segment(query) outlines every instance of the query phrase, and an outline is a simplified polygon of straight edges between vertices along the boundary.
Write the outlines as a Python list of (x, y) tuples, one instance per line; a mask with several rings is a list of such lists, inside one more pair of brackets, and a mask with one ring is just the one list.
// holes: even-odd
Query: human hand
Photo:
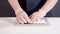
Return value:
[(21, 10), (16, 14), (16, 16), (17, 22), (20, 23), (24, 24), (25, 23), (32, 23), (31, 19), (30, 19), (25, 11)]
[(31, 15), (30, 16), (30, 17), (33, 23), (34, 22), (35, 22), (43, 18), (45, 18), (43, 17), (47, 14), (45, 13), (43, 14), (42, 12), (38, 11), (36, 12), (35, 12)]

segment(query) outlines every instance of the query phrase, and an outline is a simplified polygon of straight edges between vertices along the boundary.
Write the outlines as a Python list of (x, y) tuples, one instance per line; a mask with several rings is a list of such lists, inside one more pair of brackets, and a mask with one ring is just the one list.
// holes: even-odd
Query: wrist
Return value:
[(20, 8), (15, 11), (15, 15), (16, 15), (22, 11), (24, 10)]
[(44, 15), (48, 14), (47, 13), (47, 12), (41, 9), (39, 9), (39, 12)]

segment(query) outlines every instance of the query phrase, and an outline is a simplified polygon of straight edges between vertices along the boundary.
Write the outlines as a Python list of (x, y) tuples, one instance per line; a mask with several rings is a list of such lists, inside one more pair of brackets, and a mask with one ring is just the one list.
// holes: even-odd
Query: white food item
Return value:
[(39, 20), (35, 22), (32, 23), (45, 23), (45, 20)]
[(48, 20), (45, 18), (38, 20), (35, 22), (33, 22), (33, 24), (37, 24), (44, 25), (48, 24)]

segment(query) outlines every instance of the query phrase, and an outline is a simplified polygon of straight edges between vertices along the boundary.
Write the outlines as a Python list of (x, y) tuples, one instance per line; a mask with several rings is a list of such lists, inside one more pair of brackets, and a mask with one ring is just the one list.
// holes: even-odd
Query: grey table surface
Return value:
[(25, 26), (26, 25), (22, 26), (19, 25), (19, 26), (13, 24), (16, 22), (16, 18), (15, 17), (11, 17), (5, 18), (7, 17), (3, 18), (0, 18), (0, 34), (60, 34), (60, 18), (54, 18), (56, 17), (52, 18), (47, 18), (47, 19), (49, 23), (49, 25), (47, 26), (42, 26), (38, 25), (37, 27), (37, 25), (33, 26), (32, 25), (28, 26), (29, 25)]

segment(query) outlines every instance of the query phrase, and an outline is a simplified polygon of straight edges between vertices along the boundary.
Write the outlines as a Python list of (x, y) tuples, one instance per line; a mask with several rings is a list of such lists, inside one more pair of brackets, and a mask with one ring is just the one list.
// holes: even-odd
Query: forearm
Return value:
[(17, 11), (20, 7), (22, 9), (19, 4), (18, 1), (19, 0), (8, 0), (8, 1), (14, 10), (15, 11)]
[(47, 13), (54, 7), (58, 0), (47, 0), (46, 2), (41, 9), (43, 10)]

